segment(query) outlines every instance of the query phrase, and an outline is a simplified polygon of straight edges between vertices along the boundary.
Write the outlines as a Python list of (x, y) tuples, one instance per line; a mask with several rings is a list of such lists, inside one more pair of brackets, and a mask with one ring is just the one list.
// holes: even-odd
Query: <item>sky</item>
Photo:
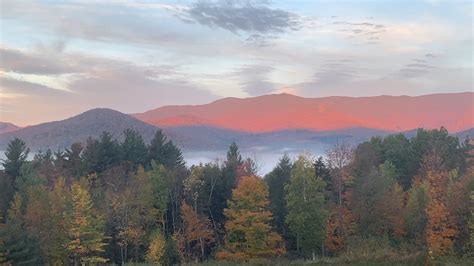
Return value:
[(250, 97), (275, 93), (289, 93), (305, 97), (344, 96), (407, 95), (473, 91), (473, 1), (446, 1), (426, 0), (412, 1), (379, 0), (351, 1), (316, 0), (272, 1), (263, 0), (219, 1), (42, 1), (0, 0), (0, 121), (26, 126), (48, 121), (63, 119), (95, 107), (105, 107), (128, 113), (142, 112), (165, 105), (204, 104), (223, 97)]

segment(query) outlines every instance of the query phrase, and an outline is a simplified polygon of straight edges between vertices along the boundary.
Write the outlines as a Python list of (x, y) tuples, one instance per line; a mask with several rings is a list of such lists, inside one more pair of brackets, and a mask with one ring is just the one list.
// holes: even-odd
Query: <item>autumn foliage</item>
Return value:
[(282, 238), (272, 230), (270, 223), (272, 215), (268, 208), (269, 203), (268, 198), (268, 189), (266, 185), (262, 180), (255, 176), (245, 176), (240, 178), (237, 188), (233, 190), (232, 198), (229, 202), (229, 208), (224, 210), (227, 220), (225, 225), (226, 233), (225, 244), (223, 250), (217, 253), (216, 257), (220, 259), (241, 260), (246, 261), (259, 258), (271, 258), (279, 256), (285, 253), (285, 250)]
[(159, 131), (148, 146), (138, 133), (132, 130), (124, 131), (124, 140), (120, 142), (107, 133), (96, 139), (90, 139), (84, 144), (76, 143), (64, 152), (39, 152), (31, 161), (27, 160), (28, 149), (23, 141), (16, 139), (9, 146), (0, 176), (0, 265), (79, 265), (143, 263), (174, 265), (184, 263), (203, 263), (207, 260), (229, 260), (233, 263), (257, 262), (281, 258), (286, 262), (293, 259), (334, 260), (335, 264), (377, 264), (390, 260), (403, 264), (436, 264), (437, 261), (472, 260), (474, 253), (474, 142), (462, 142), (442, 128), (438, 130), (418, 130), (414, 137), (408, 138), (401, 134), (373, 138), (356, 146), (340, 143), (331, 148), (324, 157), (316, 158), (304, 153), (293, 160), (285, 154), (274, 169), (263, 177), (257, 176), (259, 167), (256, 162), (241, 155), (236, 142), (230, 145), (225, 160), (186, 167), (180, 150)]

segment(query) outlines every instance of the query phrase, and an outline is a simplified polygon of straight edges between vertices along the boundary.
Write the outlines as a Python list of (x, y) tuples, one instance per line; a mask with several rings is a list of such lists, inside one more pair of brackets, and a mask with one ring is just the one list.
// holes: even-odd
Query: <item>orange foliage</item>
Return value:
[(211, 227), (210, 222), (207, 218), (199, 216), (192, 207), (183, 201), (181, 207), (181, 215), (183, 222), (183, 227), (181, 233), (177, 235), (177, 241), (179, 250), (182, 256), (191, 260), (203, 259), (205, 255), (205, 249), (216, 240), (215, 239)]
[(451, 250), (456, 232), (449, 217), (449, 211), (447, 207), (447, 187), (449, 174), (441, 166), (441, 157), (435, 153), (432, 153), (424, 159), (424, 167), (425, 173), (429, 186), (428, 188), (429, 200), (427, 207), (427, 217), (428, 219), (426, 231), (426, 241), (430, 256), (439, 256), (447, 254)]

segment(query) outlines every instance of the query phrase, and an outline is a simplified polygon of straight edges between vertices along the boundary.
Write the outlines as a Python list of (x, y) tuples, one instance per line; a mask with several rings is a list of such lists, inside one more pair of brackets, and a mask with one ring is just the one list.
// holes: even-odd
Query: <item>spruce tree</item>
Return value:
[(28, 156), (29, 150), (26, 146), (25, 142), (20, 139), (16, 138), (9, 143), (5, 153), (5, 158), (2, 163), (4, 168), (5, 173), (7, 173), (13, 179), (13, 183), (15, 178), (19, 176), (21, 167), (25, 162)]

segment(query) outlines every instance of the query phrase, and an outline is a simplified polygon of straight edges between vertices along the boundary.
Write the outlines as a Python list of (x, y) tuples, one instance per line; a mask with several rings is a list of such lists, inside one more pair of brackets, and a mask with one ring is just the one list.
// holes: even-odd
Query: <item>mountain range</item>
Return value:
[(304, 98), (288, 94), (277, 94), (243, 99), (235, 98), (226, 98), (202, 105), (172, 106), (165, 106), (142, 113), (132, 114), (136, 118), (150, 124), (162, 127), (170, 127), (195, 125), (217, 127), (252, 132), (265, 132), (289, 129), (307, 129), (320, 131), (337, 130), (347, 128), (368, 128), (389, 131), (405, 131), (417, 128), (437, 128), (444, 125), (450, 132), (457, 132), (474, 127), (474, 92), (456, 93), (437, 94), (411, 97), (407, 96), (343, 97)]
[(355, 98), (347, 97), (304, 98), (287, 94), (269, 95), (244, 99), (226, 98), (202, 105), (167, 106), (141, 113), (130, 115), (104, 108), (93, 109), (68, 119), (20, 128), (8, 123), (0, 123), (0, 150), (4, 150), (10, 140), (16, 137), (23, 139), (33, 151), (51, 149), (63, 149), (78, 141), (85, 142), (88, 137), (97, 137), (104, 131), (110, 132), (120, 140), (125, 129), (132, 128), (140, 132), (147, 143), (159, 128), (185, 151), (225, 150), (231, 141), (236, 141), (243, 149), (264, 150), (316, 150), (339, 141), (359, 143), (373, 136), (382, 136), (396, 132), (412, 135), (415, 128), (438, 128), (444, 125), (450, 132), (462, 137), (474, 135), (474, 93), (452, 93), (412, 97), (406, 96), (384, 96)]
[(21, 128), (11, 123), (5, 122), (0, 122), (0, 134), (10, 132), (15, 131), (19, 129)]

